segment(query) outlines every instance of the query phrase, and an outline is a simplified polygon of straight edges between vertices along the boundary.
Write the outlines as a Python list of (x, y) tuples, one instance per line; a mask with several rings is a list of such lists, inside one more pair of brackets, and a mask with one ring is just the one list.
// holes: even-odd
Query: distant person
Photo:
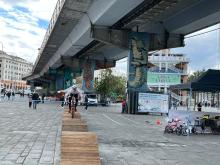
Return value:
[(39, 100), (39, 96), (35, 91), (32, 96), (33, 109), (36, 109), (37, 104)]
[(125, 113), (126, 111), (126, 101), (125, 98), (122, 102), (122, 112), (120, 113)]
[(60, 98), (61, 103), (61, 107), (64, 107), (64, 94), (63, 92)]
[(10, 90), (9, 92), (6, 93), (8, 94), (6, 94), (8, 98), (8, 100), (10, 100), (11, 94)]
[(200, 113), (202, 110), (202, 103), (200, 101), (197, 106), (197, 109)]
[(87, 110), (88, 106), (88, 97), (89, 96), (85, 95), (85, 110)]
[(31, 108), (32, 104), (32, 94), (28, 94), (29, 104), (29, 108)]
[(42, 97), (42, 103), (44, 103), (45, 94), (43, 92)]
[(15, 96), (14, 90), (12, 93), (12, 100), (14, 100)]

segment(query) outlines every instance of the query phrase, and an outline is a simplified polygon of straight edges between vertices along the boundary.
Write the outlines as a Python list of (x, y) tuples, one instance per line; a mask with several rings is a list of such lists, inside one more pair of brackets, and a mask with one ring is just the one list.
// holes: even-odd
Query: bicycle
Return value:
[(75, 116), (75, 110), (76, 112), (75, 105), (76, 104), (72, 99), (71, 106), (71, 115), (73, 119)]

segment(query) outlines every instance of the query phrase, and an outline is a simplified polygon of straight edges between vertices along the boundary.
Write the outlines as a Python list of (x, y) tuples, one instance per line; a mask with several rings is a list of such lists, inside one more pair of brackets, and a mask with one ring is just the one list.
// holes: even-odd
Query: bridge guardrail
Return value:
[(42, 43), (41, 46), (40, 50), (33, 68), (35, 68), (45, 47), (51, 33), (53, 29), (58, 17), (63, 6), (65, 2), (65, 0), (58, 0), (52, 16), (52, 17), (48, 26), (48, 28), (46, 32)]

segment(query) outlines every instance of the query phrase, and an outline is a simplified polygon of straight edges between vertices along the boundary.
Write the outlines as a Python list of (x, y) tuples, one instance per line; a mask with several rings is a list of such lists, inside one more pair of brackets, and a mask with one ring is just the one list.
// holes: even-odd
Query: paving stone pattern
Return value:
[(19, 164), (26, 165), (60, 165), (60, 150), (61, 124), (63, 111), (61, 107), (57, 106), (57, 104), (38, 104), (36, 110), (31, 108), (30, 110), (28, 107), (28, 103), (24, 98), (21, 102), (17, 101), (8, 101), (0, 102), (0, 165), (15, 165)]

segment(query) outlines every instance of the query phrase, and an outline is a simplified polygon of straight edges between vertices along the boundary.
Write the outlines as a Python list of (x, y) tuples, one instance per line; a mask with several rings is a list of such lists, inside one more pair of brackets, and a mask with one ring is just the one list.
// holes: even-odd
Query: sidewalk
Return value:
[(0, 102), (0, 165), (15, 165), (20, 164), (29, 165), (59, 165), (60, 157), (60, 147), (61, 125), (63, 110), (55, 104), (38, 104), (37, 108), (36, 110), (28, 108), (28, 102), (18, 102), (9, 101), (5, 102)]

